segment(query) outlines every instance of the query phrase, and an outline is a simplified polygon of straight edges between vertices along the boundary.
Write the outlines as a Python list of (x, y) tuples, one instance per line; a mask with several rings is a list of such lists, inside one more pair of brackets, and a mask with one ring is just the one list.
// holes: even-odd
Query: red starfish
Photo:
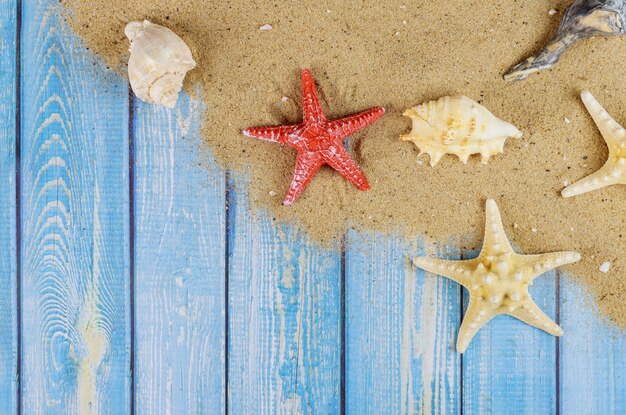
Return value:
[(345, 178), (361, 190), (367, 190), (371, 187), (356, 163), (350, 157), (343, 146), (342, 141), (353, 133), (366, 127), (374, 122), (384, 114), (385, 110), (381, 107), (372, 108), (361, 113), (336, 120), (328, 120), (325, 116), (315, 89), (315, 82), (309, 70), (305, 69), (302, 73), (303, 111), (303, 123), (295, 125), (289, 125), (274, 127), (258, 127), (245, 129), (243, 133), (247, 136), (288, 145), (294, 148), (298, 151), (293, 179), (283, 204), (288, 205), (293, 204), (323, 164), (328, 164)]

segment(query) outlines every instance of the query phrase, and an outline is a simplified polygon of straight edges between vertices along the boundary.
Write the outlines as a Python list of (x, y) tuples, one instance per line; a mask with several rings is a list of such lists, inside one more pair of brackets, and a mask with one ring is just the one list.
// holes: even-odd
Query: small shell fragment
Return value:
[(608, 273), (611, 267), (611, 262), (609, 262), (607, 261), (600, 265), (599, 270), (603, 273)]
[(143, 101), (171, 108), (175, 106), (187, 72), (196, 66), (189, 48), (181, 38), (168, 28), (144, 20), (143, 22), (136, 21), (128, 23), (125, 29), (125, 33), (131, 43), (130, 48), (130, 56), (128, 64), (128, 71), (131, 87), (136, 96)]
[(465, 164), (471, 154), (481, 154), (483, 163), (487, 162), (491, 155), (502, 153), (505, 141), (508, 137), (521, 138), (523, 134), (515, 126), (499, 119), (483, 106), (466, 96), (457, 96), (445, 96), (435, 101), (431, 101), (405, 111), (404, 115), (413, 120), (413, 127), (410, 133), (399, 138), (403, 141), (411, 141), (424, 153), (429, 154), (431, 166), (435, 166), (444, 154), (454, 154)]

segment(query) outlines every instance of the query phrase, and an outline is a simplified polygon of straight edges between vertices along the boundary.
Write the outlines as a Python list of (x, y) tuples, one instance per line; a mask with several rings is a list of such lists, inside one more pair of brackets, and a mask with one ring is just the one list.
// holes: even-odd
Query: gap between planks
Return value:
[(16, 364), (17, 390), (16, 411), (17, 415), (22, 415), (22, 378), (21, 374), (22, 356), (22, 307), (21, 276), (22, 272), (21, 265), (21, 200), (20, 196), (21, 190), (21, 138), (22, 134), (21, 127), (21, 46), (22, 24), (22, 0), (16, 0), (15, 58), (15, 100), (16, 104), (15, 113), (15, 189), (16, 205), (15, 209), (16, 221), (15, 225), (16, 241), (16, 294), (17, 308), (16, 312), (17, 324), (17, 331), (16, 348), (17, 360)]
[(134, 197), (135, 191), (135, 174), (134, 170), (135, 160), (135, 101), (134, 94), (129, 83), (128, 86), (128, 108), (129, 120), (128, 118), (129, 162), (128, 170), (129, 182), (129, 264), (130, 268), (129, 272), (130, 276), (129, 286), (130, 310), (130, 349), (129, 353), (130, 381), (130, 414), (135, 415), (135, 201)]

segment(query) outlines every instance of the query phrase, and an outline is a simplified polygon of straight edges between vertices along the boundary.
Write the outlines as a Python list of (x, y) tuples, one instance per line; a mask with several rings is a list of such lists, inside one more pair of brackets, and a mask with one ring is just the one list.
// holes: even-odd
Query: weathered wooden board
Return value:
[[(626, 414), (626, 335), (623, 331), (611, 326), (595, 313), (593, 301), (584, 290), (567, 277), (562, 277), (561, 282), (561, 299), (560, 303), (561, 325), (566, 334), (560, 341), (560, 384), (559, 389), (560, 413), (565, 414)], [(612, 277), (609, 272), (607, 278)]]
[(219, 414), (225, 411), (225, 244), (226, 231), (225, 174), (221, 170), (211, 167), (213, 163), (200, 152), (201, 144), (200, 132), (203, 107), (200, 99), (191, 99), (185, 95), (180, 98), (177, 107), (171, 110), (137, 102), (134, 125), (134, 143), (135, 281), (134, 288), (135, 312), (135, 346), (134, 363), (136, 414)]
[(56, 0), (23, 1), (21, 80), (22, 92), (21, 123), (21, 305), (22, 315), (21, 400), (23, 414), (57, 414), (128, 413), (130, 408), (129, 253), (128, 128), (127, 85), (120, 77), (112, 75), (85, 50), (55, 11)]
[(303, 234), (287, 226), (279, 226), (265, 213), (260, 213), (260, 219), (253, 218), (252, 209), (248, 204), (245, 185), (232, 183), (229, 201), (229, 352), (229, 413), (238, 415), (257, 414), (336, 414), (340, 409), (341, 291), (341, 256), (339, 250), (317, 247)]
[[(203, 104), (184, 95), (174, 111), (134, 102), (134, 119), (129, 119), (128, 90), (124, 78), (113, 75), (84, 49), (59, 16), (55, 0), (0, 0), (0, 56), (4, 58), (0, 79), (0, 288), (5, 295), (0, 303), (0, 414), (15, 414), (20, 403), (24, 414), (128, 414), (229, 413), (234, 414), (315, 413), (503, 413), (626, 414), (626, 338), (623, 332), (605, 325), (593, 312), (590, 299), (576, 285), (552, 272), (537, 279), (531, 294), (542, 309), (559, 320), (566, 334), (559, 340), (509, 317), (498, 317), (481, 330), (462, 358), (454, 349), (466, 294), (456, 283), (415, 269), (409, 259), (418, 254), (458, 257), (459, 252), (425, 248), (420, 241), (408, 242), (396, 236), (348, 232), (345, 248), (321, 248), (290, 226), (277, 224), (265, 211), (258, 215), (248, 203), (246, 185), (220, 171), (203, 151), (199, 134)], [(21, 158), (16, 156), (16, 112), (21, 99)], [(21, 73), (16, 73), (16, 43), (22, 38)], [(23, 31), (17, 34), (20, 3)], [(16, 94), (17, 78), (21, 79), (21, 95)]]
[[(478, 332), (463, 357), (463, 414), (557, 414), (556, 338), (540, 330), (509, 316), (497, 316)], [(556, 302), (557, 285), (556, 270), (537, 277), (530, 291), (533, 299), (540, 308), (556, 321)], [(464, 307), (466, 307), (469, 299), (468, 291), (464, 291)], [(473, 258), (479, 253), (475, 252), (463, 258)]]
[(16, 221), (16, 144), (17, 72), (16, 63), (17, 5), (15, 0), (0, 0), (0, 59), (3, 63), (3, 67), (0, 71), (0, 291), (2, 295), (0, 299), (0, 357), (0, 414), (16, 414), (17, 406), (18, 376), (17, 372), (18, 350), (17, 346), (18, 332), (17, 308), (18, 302), (16, 278), (17, 278)]
[[(346, 382), (346, 414), (434, 413), (449, 414), (460, 414), (460, 361), (455, 349), (456, 332), (460, 321), (460, 287), (453, 282), (424, 272), (410, 264), (413, 257), (425, 254), (422, 242), (409, 243), (397, 237), (378, 234), (360, 234), (351, 230), (346, 238), (345, 271), (346, 319), (345, 324)], [(428, 255), (455, 258), (454, 253), (441, 249), (431, 249)]]

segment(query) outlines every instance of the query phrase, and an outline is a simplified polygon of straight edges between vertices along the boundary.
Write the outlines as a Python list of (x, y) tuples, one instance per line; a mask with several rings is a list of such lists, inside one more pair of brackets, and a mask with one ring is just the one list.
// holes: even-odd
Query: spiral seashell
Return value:
[(131, 43), (130, 48), (130, 56), (128, 64), (128, 71), (131, 87), (136, 96), (145, 102), (157, 104), (170, 108), (175, 106), (187, 72), (196, 66), (189, 48), (181, 38), (168, 28), (144, 20), (143, 22), (136, 21), (128, 23), (125, 29), (125, 33)]
[(506, 81), (515, 81), (525, 79), (531, 74), (551, 68), (556, 64), (567, 49), (582, 39), (598, 36), (626, 36), (626, 0), (576, 0), (567, 9), (556, 33), (545, 47), (535, 55), (514, 66), (503, 76)]
[(521, 138), (522, 134), (515, 126), (499, 119), (483, 106), (465, 96), (446, 96), (434, 101), (428, 102), (407, 110), (404, 115), (413, 120), (413, 129), (409, 134), (399, 137), (404, 141), (411, 141), (424, 153), (429, 154), (431, 166), (435, 166), (444, 154), (454, 154), (465, 164), (471, 154), (481, 154), (483, 163), (487, 162), (491, 155), (502, 153), (505, 141), (508, 137)]

